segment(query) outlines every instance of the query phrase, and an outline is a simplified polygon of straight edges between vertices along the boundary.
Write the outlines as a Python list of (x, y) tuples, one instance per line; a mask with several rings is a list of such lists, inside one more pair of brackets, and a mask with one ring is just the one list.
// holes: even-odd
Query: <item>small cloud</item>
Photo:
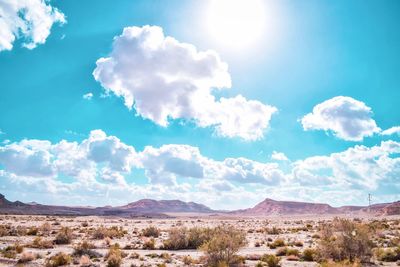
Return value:
[(380, 132), (381, 130), (372, 118), (373, 114), (371, 108), (367, 106), (364, 102), (359, 101), (350, 97), (342, 96), (337, 96), (318, 104), (314, 107), (312, 112), (304, 116), (301, 120), (304, 131), (315, 130), (321, 130), (333, 132), (335, 136), (341, 139), (349, 141), (362, 141), (364, 137), (368, 137)]
[(2, 141), (2, 144), (6, 145), (10, 143), (11, 141), (8, 139), (4, 139), (6, 140)]
[(87, 93), (83, 95), (83, 99), (90, 100), (93, 98), (93, 93), (89, 92), (90, 93)]
[(381, 132), (381, 135), (391, 135), (395, 134), (400, 135), (400, 126), (394, 126), (396, 127), (392, 127)]
[(6, 133), (4, 132), (3, 132), (0, 128), (0, 135), (2, 135)]
[(65, 39), (66, 35), (65, 34), (61, 34), (63, 35), (60, 37), (60, 41), (61, 40)]
[(281, 152), (273, 151), (271, 157), (271, 159), (279, 161), (287, 161), (289, 160), (285, 154)]

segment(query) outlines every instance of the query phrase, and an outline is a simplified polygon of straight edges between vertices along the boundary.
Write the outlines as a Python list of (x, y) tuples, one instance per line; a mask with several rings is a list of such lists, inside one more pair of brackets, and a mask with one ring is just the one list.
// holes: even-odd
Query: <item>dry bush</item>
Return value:
[(304, 261), (314, 261), (315, 259), (316, 251), (313, 249), (308, 248), (306, 249), (302, 252), (301, 259)]
[(118, 267), (121, 265), (122, 261), (122, 253), (118, 244), (115, 244), (110, 247), (108, 252), (105, 258), (107, 261), (107, 267)]
[(47, 249), (52, 248), (54, 247), (53, 242), (49, 240), (45, 240), (40, 237), (36, 237), (33, 241), (29, 246), (29, 247), (41, 249)]
[(276, 267), (280, 266), (279, 261), (280, 263), (280, 258), (274, 255), (266, 254), (264, 254), (261, 258), (260, 260), (266, 263), (268, 267)]
[(107, 237), (110, 238), (120, 238), (124, 236), (127, 232), (121, 227), (113, 226), (109, 228), (103, 227), (105, 226), (101, 226), (97, 228), (96, 228), (93, 233), (93, 238), (96, 239), (103, 239)]
[(26, 235), (30, 235), (35, 236), (37, 235), (39, 230), (38, 229), (38, 228), (33, 226), (31, 227), (26, 231)]
[(400, 261), (400, 247), (396, 247), (398, 248), (390, 248), (382, 249), (384, 248), (379, 248), (376, 250), (375, 251), (375, 255), (377, 259), (377, 260), (387, 262), (393, 262)]
[(47, 222), (43, 223), (40, 227), (39, 230), (42, 235), (49, 235), (51, 231), (51, 225)]
[(270, 242), (269, 247), (272, 249), (274, 249), (278, 247), (284, 247), (286, 245), (284, 240), (280, 238), (277, 238), (279, 239), (275, 239), (271, 244)]
[(330, 260), (331, 261), (322, 262), (320, 266), (321, 267), (362, 267), (362, 265), (359, 261), (351, 262), (348, 260), (341, 261), (337, 262)]
[(210, 240), (214, 234), (215, 229), (194, 227), (189, 229), (184, 227), (179, 228), (173, 228), (168, 231), (169, 235), (168, 239), (163, 242), (164, 249), (176, 250), (185, 249), (197, 249), (206, 242)]
[(143, 236), (148, 237), (153, 237), (157, 238), (160, 234), (160, 230), (157, 228), (153, 226), (150, 226), (148, 227), (144, 229), (143, 228), (142, 234)]
[(72, 241), (73, 237), (73, 232), (70, 228), (66, 227), (62, 227), (56, 236), (55, 240), (53, 241), (57, 244), (68, 244)]
[(155, 242), (154, 238), (152, 238), (144, 242), (143, 247), (143, 249), (152, 250), (156, 249), (155, 248)]
[(371, 228), (365, 224), (344, 219), (340, 219), (336, 218), (331, 224), (326, 225), (322, 228), (321, 237), (318, 247), (318, 252), (321, 259), (331, 259), (335, 261), (341, 261), (348, 260), (352, 262), (359, 260), (363, 262), (369, 261), (371, 257), (371, 252), (373, 245), (371, 241), (372, 233)]
[(72, 261), (72, 257), (69, 255), (62, 252), (59, 252), (59, 253), (53, 256), (46, 260), (46, 267), (55, 267), (67, 265), (71, 263)]
[(82, 241), (84, 242), (79, 243), (74, 247), (73, 256), (81, 256), (86, 255), (90, 258), (97, 258), (102, 256), (101, 254), (93, 250), (95, 247), (93, 244), (86, 241)]
[(238, 258), (236, 255), (237, 251), (246, 244), (246, 236), (244, 232), (235, 228), (230, 226), (231, 227), (218, 227), (214, 229), (213, 233), (212, 238), (201, 246), (201, 250), (205, 252), (206, 260), (208, 266), (219, 266), (224, 265), (229, 266), (238, 262)]

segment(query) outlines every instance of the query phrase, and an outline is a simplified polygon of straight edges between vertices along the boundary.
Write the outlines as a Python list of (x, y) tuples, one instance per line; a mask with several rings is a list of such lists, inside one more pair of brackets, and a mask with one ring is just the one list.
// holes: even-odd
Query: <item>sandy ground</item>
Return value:
[[(300, 253), (307, 248), (314, 248), (317, 244), (318, 225), (333, 219), (331, 216), (296, 216), (261, 218), (239, 218), (223, 216), (201, 216), (194, 214), (179, 214), (179, 217), (171, 219), (132, 219), (105, 217), (75, 217), (41, 216), (24, 216), (0, 215), (0, 226), (7, 228), (20, 229), (29, 229), (33, 227), (41, 227), (46, 223), (51, 226), (47, 233), (43, 233), (39, 230), (35, 235), (5, 235), (0, 237), (0, 249), (17, 244), (24, 246), (23, 252), (16, 255), (14, 259), (0, 256), (0, 266), (15, 266), (24, 253), (31, 252), (38, 258), (23, 265), (24, 266), (45, 266), (46, 259), (60, 252), (72, 254), (75, 246), (83, 240), (87, 240), (95, 246), (93, 250), (101, 254), (99, 258), (91, 261), (94, 266), (107, 266), (104, 257), (112, 244), (118, 243), (125, 255), (121, 266), (157, 266), (164, 263), (168, 266), (185, 266), (183, 262), (184, 256), (189, 256), (196, 261), (204, 254), (197, 250), (161, 250), (163, 240), (168, 239), (168, 230), (174, 227), (214, 227), (222, 225), (227, 226), (231, 225), (246, 232), (247, 245), (237, 253), (246, 259), (245, 266), (255, 266), (263, 254), (275, 254), (279, 248), (272, 249), (267, 245), (277, 239), (283, 239), (290, 248), (298, 249)], [(69, 245), (56, 245), (52, 248), (34, 248), (30, 245), (38, 235), (43, 240), (53, 241), (58, 232), (63, 227), (68, 227), (72, 229), (74, 237)], [(123, 237), (108, 239), (94, 239), (90, 231), (102, 226), (107, 227), (120, 226), (126, 233)], [(161, 235), (155, 239), (155, 249), (151, 250), (142, 249), (142, 245), (151, 238), (142, 236), (142, 230), (150, 226), (154, 226), (161, 230)], [(299, 260), (289, 261), (287, 256), (283, 256), (281, 260), (281, 266), (318, 266), (317, 262), (307, 262)], [(390, 237), (399, 233), (398, 225), (385, 234)], [(397, 222), (398, 216), (389, 218), (378, 218), (381, 220)], [(72, 260), (72, 265), (79, 266), (81, 258), (77, 257)], [(385, 266), (397, 266), (396, 263), (379, 263)], [(279, 234), (271, 233), (272, 229), (279, 229)], [(375, 219), (365, 217), (360, 220), (369, 221)], [(169, 253), (168, 260), (161, 256)], [(191, 266), (201, 266), (199, 263)], [(264, 229), (269, 229), (270, 234)]]

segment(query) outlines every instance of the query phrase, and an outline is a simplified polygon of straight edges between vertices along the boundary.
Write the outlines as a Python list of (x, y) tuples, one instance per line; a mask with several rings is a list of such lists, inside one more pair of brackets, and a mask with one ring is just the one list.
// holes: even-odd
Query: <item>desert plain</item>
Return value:
[[(197, 248), (185, 241), (191, 229), (198, 229), (197, 236), (200, 240), (204, 229), (230, 229), (244, 234), (244, 240), (238, 244), (238, 251), (231, 251), (236, 259), (228, 264), (224, 263), (216, 266), (399, 266), (400, 216), (344, 216), (303, 215), (262, 217), (180, 213), (181, 214), (171, 214), (166, 218), (125, 218), (105, 216), (53, 216), (31, 215), (0, 215), (0, 266), (161, 266), (207, 266), (207, 251), (202, 244)], [(321, 249), (326, 254), (328, 249), (337, 249), (337, 246), (350, 246), (343, 251), (353, 250), (357, 253), (366, 248), (366, 259), (341, 259), (335, 262), (321, 258)], [(340, 243), (324, 244), (324, 238), (333, 242), (340, 240), (340, 235), (346, 239), (346, 231), (350, 231), (350, 240)], [(368, 250), (362, 242), (367, 242), (372, 247)], [(326, 236), (328, 230), (334, 230), (332, 236)], [(340, 223), (342, 228), (332, 229)]]

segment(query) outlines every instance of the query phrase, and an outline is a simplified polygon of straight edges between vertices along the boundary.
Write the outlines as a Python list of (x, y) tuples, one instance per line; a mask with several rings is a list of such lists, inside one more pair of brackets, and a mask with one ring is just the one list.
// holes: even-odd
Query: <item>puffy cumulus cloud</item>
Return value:
[(282, 152), (273, 151), (271, 157), (272, 160), (281, 161), (289, 161), (289, 160), (286, 155)]
[(394, 126), (396, 127), (392, 127), (381, 132), (382, 135), (393, 135), (395, 134), (400, 135), (400, 126)]
[(44, 44), (50, 33), (51, 28), (53, 24), (58, 23), (62, 24), (66, 22), (64, 14), (57, 9), (53, 7), (44, 0), (2, 0), (0, 3), (0, 51), (5, 50), (12, 50), (14, 41), (19, 38), (23, 40), (23, 46), (29, 49), (33, 49), (39, 44)]
[(80, 143), (74, 142), (70, 142), (63, 140), (54, 144), (48, 141), (34, 140), (25, 140), (0, 147), (0, 164), (6, 172), (16, 179), (19, 177), (25, 180), (32, 180), (32, 178), (37, 178), (42, 179), (47, 177), (53, 179), (67, 176), (72, 177), (84, 184), (95, 183), (97, 176), (106, 181), (115, 182), (120, 184), (124, 184), (123, 174), (129, 173), (134, 163), (134, 158), (136, 154), (134, 148), (123, 143), (119, 139), (114, 136), (107, 136), (102, 130), (95, 130), (90, 133), (89, 137)]
[(312, 112), (304, 116), (301, 120), (304, 130), (318, 130), (331, 131), (339, 138), (350, 141), (362, 141), (364, 137), (372, 136), (375, 133), (380, 132), (380, 129), (372, 118), (372, 109), (362, 102), (349, 97), (341, 96), (337, 96), (321, 103), (315, 106)]
[(398, 177), (400, 176), (400, 158), (395, 156), (400, 152), (400, 143), (392, 141), (384, 141), (378, 146), (369, 147), (363, 146), (358, 146), (352, 147), (342, 152), (332, 154), (328, 156), (319, 156), (311, 157), (295, 162), (292, 171), (292, 181), (297, 182), (301, 185), (312, 185), (316, 186), (321, 185), (335, 185), (344, 188), (374, 190), (378, 189), (382, 181), (397, 184), (399, 183)]
[(5, 169), (17, 175), (26, 176), (41, 177), (45, 176), (52, 177), (55, 173), (55, 169), (51, 162), (52, 160), (52, 154), (48, 150), (51, 145), (49, 141), (29, 140), (24, 140), (19, 143), (14, 143), (1, 147), (0, 148), (0, 164), (4, 166)]
[(268, 126), (272, 115), (277, 109), (254, 100), (248, 100), (241, 95), (231, 98), (216, 99), (212, 91), (218, 89), (231, 87), (231, 80), (227, 64), (222, 61), (215, 51), (198, 51), (192, 44), (182, 43), (171, 37), (165, 36), (161, 28), (156, 26), (145, 26), (143, 27), (126, 27), (120, 36), (115, 37), (111, 54), (107, 57), (98, 59), (93, 74), (95, 78), (107, 91), (123, 98), (126, 106), (130, 109), (134, 108), (139, 115), (164, 127), (168, 125), (169, 119), (183, 119), (194, 122), (201, 127), (214, 126), (217, 134), (226, 137), (238, 137), (248, 140), (262, 139), (264, 131)]
[[(157, 147), (149, 146), (138, 152), (115, 136), (110, 136), (99, 130), (93, 130), (82, 142), (71, 142), (63, 140), (55, 144), (45, 140), (24, 140), (0, 146), (0, 177), (5, 193), (15, 191), (43, 195), (49, 194), (56, 196), (63, 195), (76, 200), (76, 204), (100, 203), (116, 205), (142, 198), (167, 199), (180, 199), (186, 201), (194, 201), (209, 205), (215, 208), (242, 208), (247, 207), (267, 197), (281, 199), (327, 202), (345, 204), (360, 204), (357, 199), (369, 192), (379, 196), (383, 200), (387, 200), (389, 195), (398, 195), (400, 188), (400, 142), (392, 141), (383, 141), (378, 145), (369, 147), (358, 145), (339, 152), (328, 155), (314, 156), (295, 161), (260, 162), (240, 157), (217, 160), (204, 156), (197, 147), (176, 144)], [(149, 180), (145, 184), (142, 180), (136, 183), (137, 179), (145, 177)], [(134, 180), (128, 183), (128, 177)]]
[(244, 158), (227, 158), (222, 161), (213, 160), (202, 155), (197, 147), (185, 145), (165, 145), (159, 148), (147, 147), (139, 153), (138, 158), (140, 165), (145, 171), (146, 175), (152, 183), (159, 183), (172, 185), (176, 183), (176, 178), (191, 178), (215, 180), (235, 181), (241, 183), (259, 183), (269, 185), (277, 185), (285, 180), (285, 176), (276, 163), (262, 163)]
[(145, 169), (145, 173), (152, 183), (172, 184), (176, 184), (176, 178), (181, 177), (202, 178), (204, 174), (204, 169), (203, 169), (205, 158), (201, 156), (200, 152), (198, 148), (186, 145), (164, 145), (158, 149), (150, 146), (145, 148), (143, 152), (140, 153), (138, 157), (141, 165), (140, 166)]

